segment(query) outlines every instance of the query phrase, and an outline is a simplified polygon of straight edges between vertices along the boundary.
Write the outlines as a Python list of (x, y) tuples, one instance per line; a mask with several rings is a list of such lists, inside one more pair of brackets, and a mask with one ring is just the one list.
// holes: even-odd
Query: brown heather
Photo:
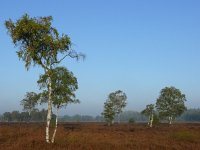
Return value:
[(67, 123), (59, 124), (58, 130), (54, 144), (46, 144), (44, 134), (45, 136), (45, 124), (39, 123), (0, 123), (0, 149), (3, 150), (200, 150), (200, 124), (176, 124), (169, 126), (166, 124), (161, 124), (158, 126), (152, 128), (148, 128), (145, 124), (116, 124), (110, 127), (106, 126), (101, 123)]

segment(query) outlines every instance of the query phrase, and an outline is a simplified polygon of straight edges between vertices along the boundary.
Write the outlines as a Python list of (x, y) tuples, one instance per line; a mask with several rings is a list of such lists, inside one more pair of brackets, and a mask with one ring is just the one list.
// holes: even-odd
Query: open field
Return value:
[(145, 124), (117, 124), (111, 127), (108, 127), (101, 123), (67, 123), (59, 124), (55, 144), (46, 144), (44, 139), (45, 133), (45, 124), (39, 123), (0, 123), (0, 149), (5, 150), (62, 150), (127, 150), (166, 150), (200, 150), (200, 124), (196, 123), (180, 124), (176, 124), (169, 126), (166, 124), (162, 124), (158, 126), (152, 128), (148, 128)]

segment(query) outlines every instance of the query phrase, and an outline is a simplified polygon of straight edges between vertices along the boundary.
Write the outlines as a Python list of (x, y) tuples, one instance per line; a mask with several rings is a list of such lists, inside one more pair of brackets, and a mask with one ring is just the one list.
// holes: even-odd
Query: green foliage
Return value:
[[(25, 66), (28, 70), (31, 64), (35, 65), (39, 65), (48, 70), (47, 66), (51, 66), (51, 65), (59, 63), (67, 56), (78, 59), (81, 56), (85, 56), (77, 53), (71, 49), (71, 41), (69, 37), (67, 35), (63, 34), (60, 36), (56, 28), (52, 27), (52, 22), (53, 18), (51, 16), (45, 17), (37, 17), (39, 18), (33, 17), (33, 18), (26, 14), (19, 19), (15, 22), (11, 20), (5, 21), (5, 25), (12, 39), (15, 46), (19, 46), (19, 50), (17, 51), (18, 57), (24, 61), (25, 61)], [(65, 55), (61, 59), (57, 59), (59, 54)]]
[(154, 114), (155, 113), (154, 106), (153, 104), (148, 104), (150, 105), (145, 106), (147, 107), (140, 113), (148, 117), (152, 115), (150, 114)]
[(155, 118), (154, 115), (155, 115), (154, 104), (148, 104), (150, 105), (145, 106), (147, 107), (140, 113), (148, 117), (149, 118), (148, 123), (148, 124), (151, 128), (153, 124), (154, 121), (155, 123), (154, 118)]
[(164, 118), (168, 117), (172, 119), (175, 119), (175, 117), (180, 116), (186, 109), (184, 102), (186, 101), (185, 95), (181, 93), (181, 91), (180, 90), (175, 88), (176, 87), (165, 87), (165, 88), (161, 90), (159, 98), (158, 98), (156, 103), (156, 107), (159, 113), (159, 117)]
[(126, 94), (120, 90), (114, 92), (109, 94), (108, 98), (113, 105), (113, 109), (116, 114), (120, 114), (121, 113), (123, 108), (126, 106), (126, 102), (127, 98)]
[(50, 127), (54, 128), (56, 125), (56, 115), (54, 114), (52, 114), (52, 118), (50, 123)]
[(104, 117), (106, 121), (109, 125), (112, 124), (113, 121), (116, 114), (120, 114), (122, 111), (122, 110), (126, 105), (126, 101), (127, 97), (125, 93), (124, 93), (120, 90), (117, 91), (109, 94), (107, 101), (104, 104), (104, 112), (102, 114)]
[(156, 114), (154, 114), (153, 119), (153, 125), (158, 125), (160, 122), (159, 116)]
[(108, 124), (109, 125), (111, 125), (113, 120), (114, 120), (115, 113), (113, 109), (113, 103), (111, 103), (111, 102), (107, 100), (104, 104), (104, 112), (101, 114), (104, 116), (105, 120)]
[(29, 116), (30, 114), (34, 109), (38, 102), (40, 98), (40, 95), (35, 93), (36, 92), (27, 92), (24, 99), (22, 100), (21, 101), (21, 105), (23, 106), (23, 110), (29, 112)]
[[(38, 83), (39, 84), (41, 89), (45, 89), (48, 88), (48, 80), (49, 74), (50, 74), (52, 85), (52, 99), (53, 105), (57, 108), (59, 108), (66, 105), (70, 103), (79, 103), (79, 100), (76, 99), (74, 91), (78, 89), (78, 83), (76, 77), (74, 77), (72, 72), (68, 71), (66, 68), (62, 67), (57, 67), (54, 69), (52, 69), (47, 72), (46, 73), (46, 74), (40, 76), (40, 80), (39, 78)], [(44, 91), (42, 95), (42, 101), (45, 102), (47, 102), (47, 91)], [(46, 101), (45, 100), (46, 98)]]

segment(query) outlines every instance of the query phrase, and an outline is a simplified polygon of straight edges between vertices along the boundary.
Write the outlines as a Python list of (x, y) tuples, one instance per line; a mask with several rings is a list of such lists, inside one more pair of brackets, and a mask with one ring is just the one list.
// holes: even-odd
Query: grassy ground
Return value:
[(103, 124), (99, 123), (73, 123), (59, 124), (55, 144), (45, 144), (45, 124), (37, 123), (0, 123), (0, 149), (5, 150), (135, 150), (200, 150), (200, 124), (176, 124), (169, 126), (166, 124), (162, 124), (158, 126), (152, 128), (148, 128), (145, 124), (117, 124), (111, 127), (108, 127)]

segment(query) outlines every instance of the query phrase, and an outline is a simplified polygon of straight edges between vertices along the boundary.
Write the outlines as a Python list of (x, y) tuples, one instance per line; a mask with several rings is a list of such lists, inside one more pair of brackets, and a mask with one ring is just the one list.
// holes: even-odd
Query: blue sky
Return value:
[(0, 2), (0, 41), (1, 45), (0, 49), (1, 53), (0, 58), (0, 72), (1, 76), (0, 81), (0, 99), (1, 103), (0, 108), (0, 113), (12, 110), (21, 110), (20, 101), (28, 91), (39, 91), (36, 82), (43, 70), (38, 67), (31, 68), (28, 72), (25, 70), (23, 62), (19, 60), (16, 54), (17, 47), (14, 47), (4, 25), (5, 20), (10, 19), (15, 20), (21, 17), (25, 12), (32, 16), (53, 16), (53, 26), (57, 28), (60, 33), (64, 33), (69, 35), (73, 43), (73, 48), (78, 51), (86, 54), (86, 60), (78, 62), (74, 60), (66, 59), (61, 65), (66, 67), (73, 72), (78, 79), (79, 85), (79, 89), (76, 96), (81, 100), (81, 104), (70, 105), (64, 110), (62, 110), (62, 114), (85, 114), (96, 115), (101, 113), (103, 109), (103, 105), (109, 93), (119, 89), (125, 92), (128, 98), (126, 110), (134, 110), (141, 111), (148, 103), (155, 103), (161, 89), (167, 86), (174, 86), (182, 91), (186, 96), (187, 100), (186, 105), (190, 108), (196, 108), (200, 107), (199, 101), (200, 97), (200, 11), (200, 1), (190, 0), (169, 0), (165, 1), (155, 0), (136, 0), (74, 0), (58, 1), (48, 0), (38, 1), (40, 0), (28, 1), (24, 0), (18, 1), (4, 0)]

